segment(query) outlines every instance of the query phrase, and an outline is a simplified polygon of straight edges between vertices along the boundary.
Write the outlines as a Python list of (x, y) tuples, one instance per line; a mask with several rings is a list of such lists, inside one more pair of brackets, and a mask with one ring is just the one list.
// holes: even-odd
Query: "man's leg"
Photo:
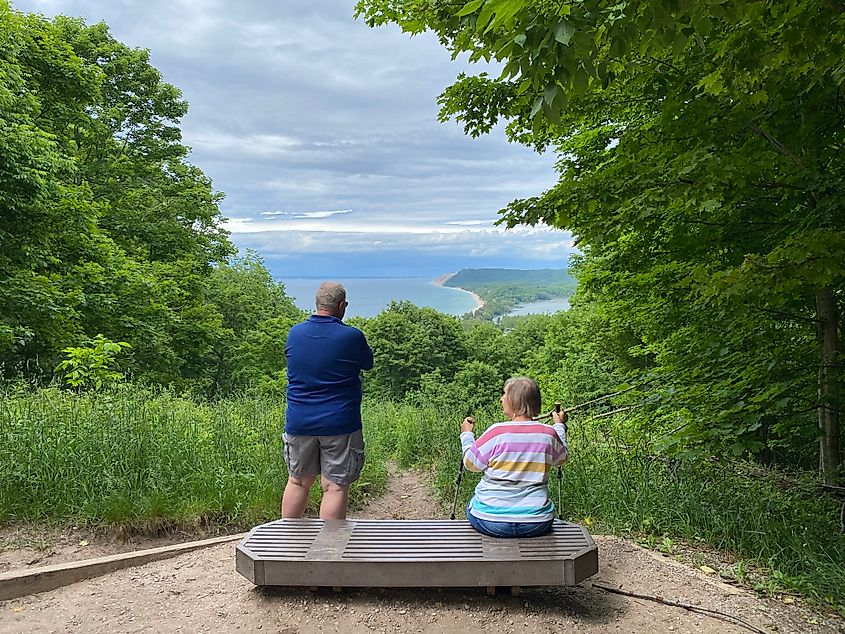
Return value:
[(292, 435), (285, 433), (283, 437), (284, 443), (284, 456), (289, 475), (282, 499), (282, 518), (298, 518), (303, 516), (308, 500), (308, 494), (320, 470), (319, 445), (319, 438), (301, 435)]
[(316, 475), (301, 477), (289, 477), (284, 492), (282, 502), (282, 518), (301, 518), (307, 505), (309, 492), (316, 478)]
[(323, 495), (320, 510), (320, 519), (345, 519), (347, 513), (349, 485), (338, 485), (321, 475), (321, 486), (323, 491)]
[(363, 468), (364, 458), (364, 443), (361, 429), (349, 434), (320, 437), (320, 459), (321, 487), (324, 492), (320, 510), (321, 519), (346, 519), (350, 484), (359, 479)]

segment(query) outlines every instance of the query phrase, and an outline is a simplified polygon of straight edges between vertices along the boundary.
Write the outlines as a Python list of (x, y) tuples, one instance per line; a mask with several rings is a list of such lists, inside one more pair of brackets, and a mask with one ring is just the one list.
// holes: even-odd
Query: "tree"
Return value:
[[(94, 201), (88, 187), (75, 181), (76, 164), (66, 153), (55, 132), (85, 117), (84, 109), (96, 101), (97, 77), (73, 53), (50, 25), (27, 19), (12, 10), (5, 1), (0, 1), (0, 120), (0, 291), (5, 299), (0, 306), (0, 361), (6, 374), (44, 360), (49, 371), (56, 362), (46, 357), (75, 342), (81, 333), (78, 324), (79, 295), (66, 285), (70, 270), (109, 251), (111, 246), (96, 224), (103, 207)], [(39, 80), (45, 83), (44, 91), (39, 88)]]
[(210, 342), (204, 375), (207, 382), (206, 392), (209, 397), (215, 397), (266, 379), (278, 380), (285, 365), (284, 346), (288, 330), (305, 316), (285, 294), (283, 284), (274, 280), (257, 253), (249, 251), (245, 256), (220, 265), (214, 271), (208, 285), (208, 300), (216, 309), (221, 319)]
[(422, 376), (438, 370), (443, 380), (451, 381), (467, 354), (458, 320), (429, 308), (420, 308), (406, 301), (390, 303), (389, 308), (361, 325), (373, 349), (375, 361), (373, 369), (365, 374), (365, 390), (386, 398), (401, 400), (407, 392), (420, 389)]
[[(639, 338), (634, 352), (657, 366), (674, 398), (697, 406), (682, 431), (683, 440), (710, 443), (721, 437), (735, 450), (759, 449), (760, 437), (775, 431), (776, 441), (799, 448), (813, 425), (807, 410), (815, 406), (820, 437), (820, 469), (830, 483), (841, 466), (839, 412), (841, 408), (838, 328), (845, 279), (841, 92), (845, 69), (840, 52), (845, 41), (845, 13), (839, 3), (807, 0), (715, 1), (667, 4), (657, 1), (567, 4), (521, 0), (473, 0), (462, 5), (364, 0), (357, 9), (371, 25), (393, 21), (412, 33), (432, 28), (455, 55), (466, 50), (473, 59), (495, 58), (504, 65), (500, 78), (463, 76), (440, 96), (442, 118), (457, 117), (470, 135), (483, 134), (504, 117), (510, 137), (539, 149), (553, 146), (559, 157), (560, 182), (545, 194), (510, 204), (501, 221), (509, 225), (543, 223), (573, 231), (585, 257), (580, 285), (597, 296), (611, 320), (625, 319)], [(706, 428), (716, 415), (716, 429)]]
[(63, 379), (66, 384), (79, 390), (88, 389), (100, 390), (104, 387), (114, 386), (124, 378), (124, 373), (120, 372), (117, 363), (116, 357), (124, 350), (131, 347), (127, 342), (111, 342), (99, 334), (94, 340), (81, 347), (69, 347), (63, 351), (67, 358), (58, 365), (56, 370), (61, 373)]
[(206, 286), (215, 266), (235, 251), (221, 225), (220, 199), (206, 176), (187, 161), (188, 149), (181, 144), (180, 119), (188, 109), (179, 92), (150, 65), (148, 51), (130, 48), (113, 39), (104, 23), (87, 27), (82, 20), (60, 17), (52, 20), (13, 11), (5, 0), (0, 0), (0, 207), (0, 289), (5, 299), (0, 309), (0, 365), (5, 375), (51, 373), (64, 349), (101, 334), (111, 340), (131, 342), (134, 351), (128, 371), (141, 380), (172, 384), (194, 379), (201, 370), (191, 364), (205, 354), (223, 318), (205, 304)]
[(501, 329), (489, 322), (470, 322), (469, 328), (465, 334), (466, 347), (469, 359), (483, 363), (494, 368), (497, 372), (499, 382), (503, 384), (504, 380), (513, 375), (520, 365), (520, 360), (516, 347), (510, 345), (509, 339)]

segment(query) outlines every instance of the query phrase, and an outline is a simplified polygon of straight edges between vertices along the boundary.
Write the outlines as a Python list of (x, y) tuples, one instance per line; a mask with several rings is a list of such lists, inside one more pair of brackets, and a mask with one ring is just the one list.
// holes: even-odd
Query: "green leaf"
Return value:
[(543, 105), (544, 99), (542, 95), (541, 95), (536, 98), (530, 114), (530, 118), (534, 119), (539, 112)]
[(572, 81), (573, 88), (576, 94), (581, 95), (585, 94), (589, 84), (589, 77), (586, 71), (582, 68), (578, 68), (573, 76)]
[(555, 83), (550, 83), (545, 89), (543, 95), (543, 99), (546, 104), (551, 104), (554, 100), (559, 90), (559, 86)]
[(494, 16), (494, 8), (489, 2), (484, 5), (478, 15), (476, 23), (476, 32), (480, 33), (486, 31), (489, 24)]
[(572, 38), (576, 31), (574, 27), (567, 22), (561, 21), (554, 26), (554, 36), (557, 41), (566, 46), (568, 46)]
[(475, 12), (484, 2), (486, 0), (471, 0), (462, 7), (456, 15), (458, 17), (463, 17)]
[(527, 79), (521, 82), (518, 87), (516, 93), (520, 95), (524, 94), (532, 85), (531, 80)]
[(544, 101), (543, 107), (543, 111), (546, 118), (551, 122), (556, 124), (560, 122), (560, 110), (552, 104), (546, 104)]

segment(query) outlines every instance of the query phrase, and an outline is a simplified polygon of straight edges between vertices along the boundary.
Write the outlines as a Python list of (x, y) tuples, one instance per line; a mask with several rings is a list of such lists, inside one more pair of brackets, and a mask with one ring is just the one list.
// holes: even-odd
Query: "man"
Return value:
[(349, 485), (360, 477), (364, 461), (364, 448), (360, 407), (362, 396), (360, 372), (373, 368), (373, 353), (361, 331), (342, 322), (348, 304), (344, 287), (336, 282), (323, 282), (316, 293), (316, 312), (306, 321), (292, 327), (288, 334), (285, 351), (287, 362), (287, 404), (284, 440), (285, 458), (289, 475), (282, 502), (282, 517), (302, 517), (313, 481), (320, 475), (323, 494), (320, 512), (321, 519), (346, 519)]

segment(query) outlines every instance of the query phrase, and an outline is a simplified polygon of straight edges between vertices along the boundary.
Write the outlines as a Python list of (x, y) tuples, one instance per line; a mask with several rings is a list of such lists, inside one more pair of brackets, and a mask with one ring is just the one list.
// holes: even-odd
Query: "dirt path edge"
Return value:
[(0, 574), (0, 601), (13, 599), (32, 594), (53, 590), (80, 581), (104, 575), (119, 570), (177, 556), (195, 550), (241, 539), (248, 533), (239, 534), (202, 540), (85, 560), (40, 567), (35, 569), (21, 570)]

